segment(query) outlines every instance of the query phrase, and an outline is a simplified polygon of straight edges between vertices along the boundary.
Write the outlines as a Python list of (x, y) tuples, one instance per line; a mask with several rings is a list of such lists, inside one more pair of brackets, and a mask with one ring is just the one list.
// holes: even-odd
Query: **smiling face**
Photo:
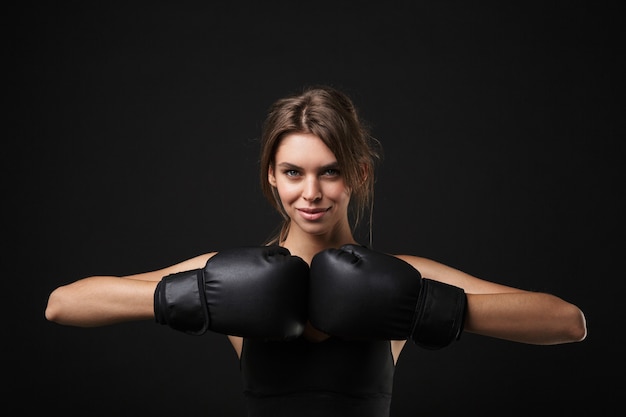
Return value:
[(303, 232), (309, 235), (332, 237), (349, 230), (348, 215), (348, 207), (350, 199), (350, 193), (346, 185), (336, 157), (320, 138), (312, 134), (300, 133), (293, 133), (283, 137), (276, 150), (274, 161), (268, 172), (268, 181), (276, 190), (286, 214), (291, 218), (290, 234)]
[[(324, 241), (317, 239), (318, 246), (352, 242), (352, 229), (369, 213), (370, 228), (374, 187), (374, 166), (379, 158), (380, 143), (370, 135), (366, 125), (361, 123), (355, 107), (347, 95), (331, 87), (322, 86), (305, 89), (302, 93), (278, 99), (270, 107), (262, 129), (259, 167), (261, 192), (284, 219), (279, 231), (265, 243), (272, 244), (284, 244), (295, 237), (294, 232), (307, 233), (299, 243), (307, 244), (312, 236), (322, 236), (326, 233), (332, 234)], [(302, 190), (307, 183), (312, 191)], [(311, 192), (318, 195), (306, 197)]]

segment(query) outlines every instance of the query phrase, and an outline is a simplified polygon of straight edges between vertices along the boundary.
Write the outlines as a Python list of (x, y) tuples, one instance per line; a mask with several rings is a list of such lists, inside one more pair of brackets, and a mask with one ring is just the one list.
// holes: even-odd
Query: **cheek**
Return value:
[(287, 182), (282, 182), (278, 181), (276, 185), (276, 188), (281, 201), (285, 202), (289, 202), (299, 198), (300, 194), (300, 190), (294, 185)]
[(330, 198), (337, 202), (341, 202), (343, 201), (348, 202), (350, 198), (350, 193), (343, 182), (339, 182), (335, 183), (329, 184), (325, 191), (325, 195)]

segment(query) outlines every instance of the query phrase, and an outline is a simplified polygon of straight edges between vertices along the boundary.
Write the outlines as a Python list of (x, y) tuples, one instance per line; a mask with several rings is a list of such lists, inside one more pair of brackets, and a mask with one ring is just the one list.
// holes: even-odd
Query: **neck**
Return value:
[(302, 257), (309, 265), (314, 255), (323, 250), (331, 248), (338, 248), (346, 244), (357, 244), (350, 230), (335, 231), (334, 233), (321, 235), (312, 235), (295, 228), (291, 228), (285, 240), (279, 244), (291, 252), (292, 255)]

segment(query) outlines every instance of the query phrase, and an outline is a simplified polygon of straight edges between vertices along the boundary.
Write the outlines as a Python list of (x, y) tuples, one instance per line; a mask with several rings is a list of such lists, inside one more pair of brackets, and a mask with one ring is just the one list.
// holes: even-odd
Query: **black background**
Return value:
[(520, 2), (229, 2), (24, 2), (5, 11), (6, 131), (3, 168), (4, 220), (4, 364), (6, 409), (23, 416), (39, 410), (66, 416), (244, 416), (237, 358), (225, 338), (217, 333), (194, 338), (146, 321), (86, 330), (46, 322), (43, 315), (48, 294), (57, 286), (90, 275), (121, 275), (159, 268), (208, 251), (265, 241), (280, 220), (261, 196), (258, 185), (257, 140), (266, 108), (276, 99), (310, 84), (327, 83), (350, 94), (386, 150), (377, 181), (373, 231), (375, 249), (430, 257), (483, 278), (518, 287), (553, 293), (580, 306), (586, 314), (590, 333), (583, 343), (554, 346), (524, 345), (467, 334), (457, 344), (436, 353), (408, 345), (398, 363), (392, 416), (473, 414), (482, 416), (610, 414), (623, 395), (623, 180), (624, 140), (622, 14), (616, 1)]

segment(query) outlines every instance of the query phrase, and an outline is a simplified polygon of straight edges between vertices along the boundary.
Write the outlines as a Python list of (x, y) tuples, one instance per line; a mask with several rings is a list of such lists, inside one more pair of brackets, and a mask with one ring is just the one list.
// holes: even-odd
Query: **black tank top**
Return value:
[(295, 340), (285, 342), (244, 339), (240, 363), (244, 393), (249, 417), (303, 417), (307, 416), (342, 417), (356, 416), (361, 417), (389, 417), (393, 380), (395, 369), (389, 341), (342, 341), (333, 337), (318, 343), (310, 342), (301, 337)]

